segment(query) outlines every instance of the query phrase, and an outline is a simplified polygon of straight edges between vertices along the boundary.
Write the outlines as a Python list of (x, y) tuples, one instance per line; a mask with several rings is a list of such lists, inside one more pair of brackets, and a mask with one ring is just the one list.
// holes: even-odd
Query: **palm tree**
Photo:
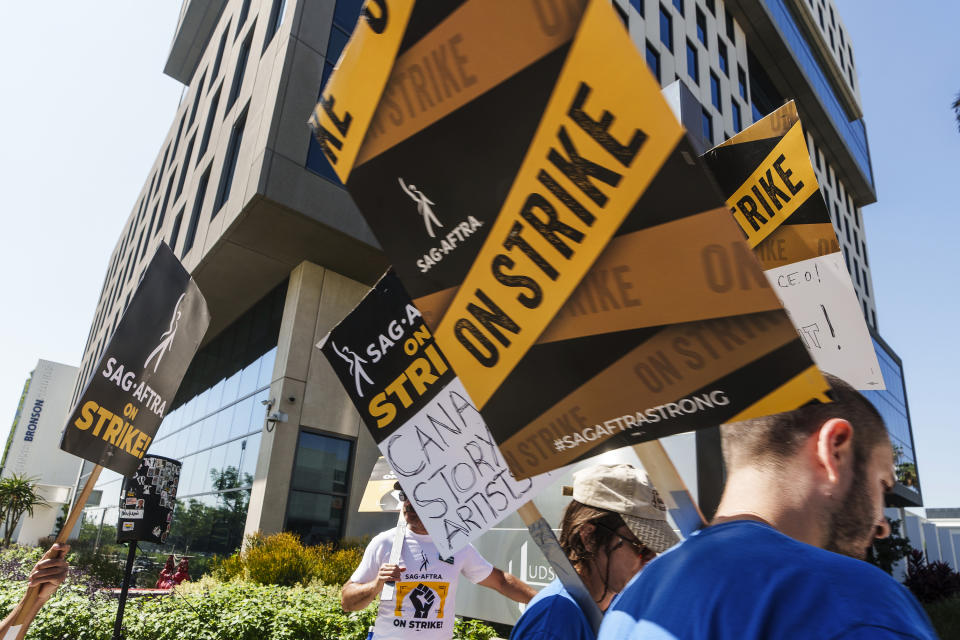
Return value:
[(0, 521), (4, 526), (3, 546), (9, 546), (15, 528), (21, 517), (25, 513), (32, 517), (35, 506), (48, 506), (47, 502), (38, 492), (35, 484), (36, 478), (30, 478), (21, 474), (15, 474), (9, 477), (0, 479)]
[(956, 99), (952, 106), (955, 112), (958, 124), (958, 129), (960, 129), (960, 94), (958, 94)]

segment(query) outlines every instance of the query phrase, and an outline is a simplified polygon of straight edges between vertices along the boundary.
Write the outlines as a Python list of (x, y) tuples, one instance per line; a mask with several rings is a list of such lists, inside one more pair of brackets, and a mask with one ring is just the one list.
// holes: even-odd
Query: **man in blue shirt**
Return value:
[(728, 477), (713, 524), (653, 561), (625, 589), (604, 617), (598, 640), (654, 638), (660, 640), (713, 639), (899, 639), (936, 637), (922, 608), (908, 590), (879, 569), (861, 561), (873, 539), (888, 536), (889, 527), (883, 513), (884, 493), (894, 486), (893, 451), (879, 414), (860, 394), (838, 378), (828, 375), (834, 403), (810, 405), (795, 411), (721, 426), (723, 455)]

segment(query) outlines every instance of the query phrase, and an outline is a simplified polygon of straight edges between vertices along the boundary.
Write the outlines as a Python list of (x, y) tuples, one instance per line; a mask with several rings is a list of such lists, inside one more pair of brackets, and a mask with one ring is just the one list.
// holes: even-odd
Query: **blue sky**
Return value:
[[(39, 358), (79, 365), (110, 253), (170, 126), (184, 87), (162, 73), (181, 3), (103, 0), (93, 3), (16, 3), (7, 8), (0, 29), (0, 68), (6, 89), (0, 112), (4, 125), (0, 159), (6, 244), (0, 258), (6, 307), (0, 318), (3, 359), (0, 363), (0, 442), (5, 441), (24, 380)], [(960, 273), (955, 246), (960, 229), (957, 186), (960, 181), (960, 135), (949, 104), (960, 89), (960, 58), (955, 27), (960, 23), (960, 3), (938, 2), (935, 10), (922, 10), (890, 0), (838, 0), (839, 11), (853, 42), (879, 200), (863, 210), (881, 333), (904, 360), (922, 485), (927, 507), (960, 506), (955, 470), (960, 444), (960, 429), (954, 426), (958, 351), (953, 331), (960, 323), (960, 307), (956, 295)]]
[(960, 23), (960, 3), (905, 4), (891, 0), (837, 0), (838, 10), (852, 40), (879, 201), (862, 209), (881, 334), (903, 359), (920, 476), (926, 507), (960, 507), (957, 472), (960, 438), (955, 401), (960, 397), (956, 330), (960, 323), (960, 302), (957, 297), (960, 274), (956, 240), (960, 233), (960, 202), (957, 191), (960, 174), (960, 132), (950, 106), (960, 90), (960, 64), (956, 28)]

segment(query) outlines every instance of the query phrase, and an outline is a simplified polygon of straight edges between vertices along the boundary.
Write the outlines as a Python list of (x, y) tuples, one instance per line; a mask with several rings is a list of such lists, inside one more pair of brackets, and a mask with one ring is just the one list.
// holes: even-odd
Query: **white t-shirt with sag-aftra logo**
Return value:
[[(460, 573), (476, 584), (490, 575), (493, 567), (470, 545), (454, 554), (453, 558), (443, 559), (428, 535), (421, 535), (407, 531), (404, 538), (400, 563), (405, 569), (397, 583), (394, 600), (380, 602), (374, 633), (374, 640), (448, 640), (452, 637), (454, 625), (455, 595)], [(395, 533), (392, 529), (378, 534), (367, 546), (360, 564), (350, 578), (353, 582), (366, 583), (376, 579), (380, 565), (389, 562)]]

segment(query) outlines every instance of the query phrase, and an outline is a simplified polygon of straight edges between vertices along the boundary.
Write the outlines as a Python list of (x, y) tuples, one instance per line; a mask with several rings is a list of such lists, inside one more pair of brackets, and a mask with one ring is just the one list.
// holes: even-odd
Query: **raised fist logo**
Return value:
[(434, 592), (424, 584), (420, 583), (410, 592), (409, 599), (415, 609), (414, 618), (427, 618), (430, 610), (436, 600), (436, 596)]

